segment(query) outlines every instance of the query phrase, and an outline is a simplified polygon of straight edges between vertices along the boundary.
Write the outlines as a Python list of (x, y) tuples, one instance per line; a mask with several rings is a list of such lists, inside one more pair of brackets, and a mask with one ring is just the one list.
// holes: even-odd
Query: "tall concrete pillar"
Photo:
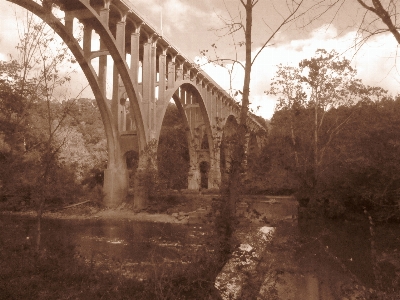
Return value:
[[(191, 190), (199, 190), (200, 188), (201, 175), (200, 170), (199, 164), (197, 156), (197, 152), (195, 149), (191, 149), (190, 162), (188, 176), (188, 189)], [(190, 146), (193, 147), (193, 145)]]
[[(104, 173), (104, 189), (105, 197), (104, 201), (106, 206), (114, 207), (120, 205), (126, 198), (129, 186), (129, 176), (124, 155), (120, 148), (120, 133), (125, 127), (124, 121), (125, 119), (125, 102), (123, 96), (124, 89), (116, 66), (114, 64), (113, 75), (113, 86), (111, 106), (112, 118), (116, 132), (114, 137), (115, 141), (114, 157), (109, 157), (108, 166)], [(120, 52), (122, 57), (125, 57), (125, 22), (121, 21), (116, 24), (116, 30), (115, 34), (116, 44)], [(106, 59), (100, 67), (104, 72), (106, 69)], [(101, 74), (103, 75), (105, 80), (105, 74)]]
[(143, 62), (142, 66), (143, 70), (143, 81), (142, 79), (143, 95), (142, 100), (143, 118), (144, 124), (147, 129), (147, 146), (139, 151), (139, 163), (135, 174), (134, 183), (134, 205), (136, 209), (142, 209), (146, 207), (148, 199), (155, 190), (157, 181), (157, 140), (155, 139), (156, 135), (156, 110), (155, 91), (157, 75), (156, 72), (156, 44), (152, 37), (150, 37), (148, 43), (144, 44), (143, 51)]
[(198, 116), (197, 115), (198, 105), (195, 101), (194, 97), (190, 92), (186, 97), (185, 113), (190, 128), (191, 136), (188, 142), (190, 158), (188, 176), (188, 189), (193, 190), (199, 190), (201, 183), (201, 175), (198, 154), (198, 150), (200, 150), (201, 141), (201, 137), (195, 135), (196, 131), (196, 123)]
[(140, 30), (140, 26), (136, 31), (131, 34), (131, 58), (130, 71), (133, 81), (134, 84), (136, 85), (138, 82), (139, 62), (139, 46)]
[(159, 55), (159, 83), (158, 100), (160, 100), (164, 101), (165, 92), (167, 84), (167, 65), (166, 54), (166, 50), (163, 50), (162, 54)]
[[(107, 55), (103, 55), (99, 57), (99, 70), (98, 74), (99, 82), (101, 88), (104, 96), (106, 97), (107, 74)], [(109, 10), (108, 8), (104, 8), (99, 11), (99, 13), (101, 21), (105, 24), (108, 24), (109, 20)], [(106, 47), (106, 46), (102, 40), (101, 38), (100, 41), (100, 51), (108, 49)]]

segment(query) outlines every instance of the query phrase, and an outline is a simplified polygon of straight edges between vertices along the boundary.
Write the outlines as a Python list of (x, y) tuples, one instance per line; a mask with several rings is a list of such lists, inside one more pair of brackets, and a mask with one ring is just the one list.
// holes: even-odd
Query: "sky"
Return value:
[[(395, 96), (400, 92), (400, 63), (397, 63), (396, 56), (398, 46), (394, 38), (388, 34), (377, 35), (355, 52), (354, 45), (357, 27), (365, 11), (355, 0), (342, 0), (344, 4), (340, 7), (334, 7), (314, 21), (314, 17), (325, 11), (326, 6), (321, 6), (317, 9), (312, 9), (287, 26), (282, 28), (268, 46), (260, 54), (253, 65), (250, 100), (253, 111), (268, 120), (272, 117), (275, 105), (275, 99), (265, 94), (279, 64), (296, 66), (302, 59), (311, 58), (317, 49), (335, 50), (352, 61), (352, 65), (357, 69), (357, 75), (365, 84), (384, 87)], [(217, 55), (221, 58), (237, 58), (241, 61), (244, 57), (244, 47), (233, 47), (244, 40), (241, 30), (236, 34), (234, 42), (231, 36), (219, 37), (225, 33), (221, 29), (224, 25), (223, 21), (233, 17), (245, 17), (238, 0), (125, 0), (132, 4), (134, 9), (156, 28), (175, 46), (187, 57), (194, 61), (206, 62), (200, 56), (200, 50), (208, 49), (212, 60)], [(259, 0), (254, 11), (253, 34), (253, 57), (289, 11), (286, 4), (291, 1), (275, 0)], [(4, 60), (15, 53), (15, 47), (18, 42), (17, 24), (15, 15), (20, 16), (24, 11), (4, 0), (0, 0), (0, 59)], [(243, 82), (243, 71), (239, 68), (235, 68), (231, 81), (226, 69), (210, 64), (201, 66), (223, 89), (229, 89), (230, 81), (234, 89), (241, 89)], [(80, 89), (84, 84), (83, 73), (78, 70), (75, 78), (79, 78), (74, 86)], [(305, 5), (298, 11), (303, 13), (318, 0), (304, 0)], [(81, 96), (93, 97), (89, 88)], [(217, 45), (214, 54), (212, 46)], [(334, 0), (325, 0), (326, 4)]]

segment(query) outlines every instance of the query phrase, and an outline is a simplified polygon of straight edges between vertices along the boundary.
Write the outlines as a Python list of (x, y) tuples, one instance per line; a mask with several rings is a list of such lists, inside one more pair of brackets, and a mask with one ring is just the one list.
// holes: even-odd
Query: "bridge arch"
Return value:
[(107, 55), (111, 55), (114, 61), (114, 65), (121, 77), (132, 106), (131, 112), (134, 117), (137, 129), (137, 133), (139, 148), (143, 149), (147, 143), (146, 136), (146, 132), (140, 111), (139, 95), (133, 85), (127, 64), (123, 58), (121, 49), (118, 48), (115, 37), (101, 19), (99, 15), (89, 3), (85, 1), (73, 1), (73, 3), (80, 9), (85, 9), (86, 13), (90, 15), (91, 22), (85, 25), (86, 29), (84, 39), (84, 44), (82, 48), (73, 35), (73, 18), (67, 21), (68, 7), (72, 5), (72, 1), (65, 1), (59, 0), (57, 2), (66, 15), (65, 25), (52, 14), (51, 8), (43, 6), (32, 0), (8, 0), (11, 2), (31, 12), (40, 18), (56, 32), (68, 47), (79, 64), (91, 87), (101, 114), (107, 138), (108, 156), (108, 165), (105, 174), (104, 190), (106, 195), (105, 204), (113, 205), (115, 198), (122, 198), (126, 195), (128, 184), (127, 180), (126, 163), (120, 145), (120, 136), (117, 123), (116, 124), (105, 94), (105, 89), (102, 85), (99, 77), (92, 66), (91, 60), (98, 55), (92, 52), (90, 44), (92, 30), (96, 31), (107, 48)]
[[(158, 105), (160, 109), (158, 111), (157, 118), (158, 122), (156, 139), (158, 140), (162, 124), (169, 101), (173, 99), (183, 119), (185, 128), (187, 128), (186, 134), (190, 160), (189, 164), (188, 185), (188, 189), (199, 189), (201, 186), (201, 163), (205, 161), (209, 167), (211, 163), (210, 158), (214, 156), (212, 152), (216, 147), (210, 122), (206, 107), (199, 89), (197, 85), (190, 80), (182, 80), (175, 83), (174, 87), (167, 90), (164, 99), (159, 99)], [(208, 147), (203, 149), (202, 146), (203, 136), (207, 138)]]

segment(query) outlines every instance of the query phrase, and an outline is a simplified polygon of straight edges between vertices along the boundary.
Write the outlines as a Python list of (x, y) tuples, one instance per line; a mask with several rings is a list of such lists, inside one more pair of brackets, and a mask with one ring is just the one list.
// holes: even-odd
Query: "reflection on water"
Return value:
[[(58, 245), (67, 245), (74, 248), (78, 256), (90, 264), (94, 264), (109, 270), (118, 270), (128, 277), (134, 277), (143, 278), (150, 267), (162, 267), (161, 264), (182, 263), (188, 262), (196, 249), (204, 248), (206, 233), (211, 231), (201, 226), (144, 222), (137, 222), (125, 220), (76, 220), (54, 219), (43, 219), (42, 224), (42, 248), (51, 251)], [(19, 223), (21, 228), (25, 228), (26, 234), (33, 239), (35, 235), (36, 222), (35, 218), (12, 216), (9, 218)]]
[[(249, 205), (250, 210), (257, 210), (260, 220), (266, 220), (278, 226), (274, 241), (269, 250), (273, 254), (268, 257), (276, 272), (265, 279), (262, 290), (274, 290), (279, 299), (342, 299), (344, 293), (351, 299), (365, 299), (365, 295), (371, 289), (392, 292), (400, 289), (400, 252), (400, 226), (387, 224), (375, 227), (376, 236), (371, 240), (369, 222), (366, 218), (355, 222), (326, 220), (317, 222), (309, 220), (290, 220), (296, 209), (296, 204), (288, 199), (267, 199), (254, 202)], [(287, 220), (286, 226), (274, 220)], [(371, 249), (372, 240), (375, 244), (374, 249)], [(373, 297), (374, 292), (370, 292), (369, 297)], [(274, 259), (278, 260), (273, 264)]]
[(193, 226), (174, 224), (139, 222), (120, 220), (46, 220), (44, 227), (48, 230), (55, 230), (59, 231), (61, 235), (70, 236), (76, 245), (79, 252), (86, 257), (92, 257), (98, 255), (105, 257), (109, 257), (121, 261), (127, 260), (132, 263), (136, 263), (162, 259), (175, 260), (180, 258), (180, 249), (187, 247), (191, 247), (202, 234), (202, 228), (197, 226)]
[(310, 243), (308, 251), (318, 252), (322, 248), (331, 259), (343, 264), (343, 268), (345, 268), (353, 274), (365, 285), (370, 286), (374, 286), (375, 282), (373, 271), (373, 267), (371, 259), (371, 245), (370, 241), (369, 228), (367, 223), (353, 223), (340, 221), (319, 223), (309, 221), (307, 222), (300, 222), (299, 226), (301, 234), (310, 241)]

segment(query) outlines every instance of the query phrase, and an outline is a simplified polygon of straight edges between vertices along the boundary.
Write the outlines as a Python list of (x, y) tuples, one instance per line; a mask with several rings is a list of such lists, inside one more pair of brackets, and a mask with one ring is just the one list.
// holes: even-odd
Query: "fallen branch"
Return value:
[(61, 209), (64, 209), (69, 208), (81, 205), (86, 203), (91, 202), (91, 200), (88, 200), (78, 203), (66, 206)]

